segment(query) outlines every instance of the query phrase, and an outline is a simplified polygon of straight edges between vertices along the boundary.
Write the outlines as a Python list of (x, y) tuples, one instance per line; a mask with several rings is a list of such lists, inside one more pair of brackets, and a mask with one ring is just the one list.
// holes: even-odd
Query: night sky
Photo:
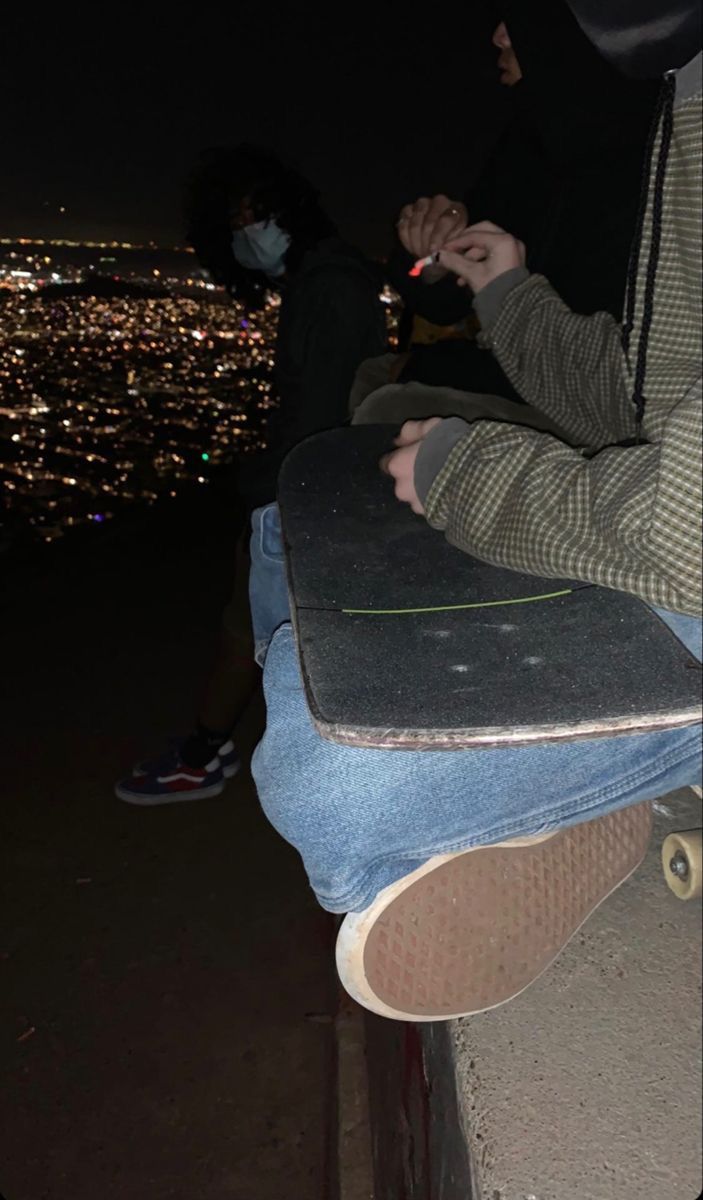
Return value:
[[(182, 241), (182, 179), (201, 148), (247, 140), (263, 143), (287, 158), (320, 187), (326, 205), (344, 233), (375, 254), (386, 251), (399, 205), (424, 193), (460, 193), (473, 178), (504, 117), (506, 96), (497, 81), (490, 36), (496, 16), (485, 0), (445, 3), (415, 24), (405, 6), (379, 2), (372, 6), (232, 5), (215, 19), (209, 5), (210, 23), (196, 24), (197, 5), (189, 6), (186, 25), (174, 6), (162, 11), (111, 8), (94, 10), (90, 24), (60, 5), (40, 19), (34, 9), (5, 18), (3, 166), (0, 193), (0, 235), (151, 240), (166, 244)], [(312, 20), (313, 11), (327, 14), (325, 20)]]

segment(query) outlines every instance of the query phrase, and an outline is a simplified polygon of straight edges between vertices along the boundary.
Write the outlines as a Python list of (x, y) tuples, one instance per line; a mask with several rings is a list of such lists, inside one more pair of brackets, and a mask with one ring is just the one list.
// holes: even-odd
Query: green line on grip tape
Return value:
[(532, 596), (455, 605), (414, 608), (386, 609), (357, 609), (345, 608), (341, 610), (344, 615), (392, 615), (433, 613), (521, 604), (547, 600), (571, 594), (582, 588), (570, 588), (548, 593)]

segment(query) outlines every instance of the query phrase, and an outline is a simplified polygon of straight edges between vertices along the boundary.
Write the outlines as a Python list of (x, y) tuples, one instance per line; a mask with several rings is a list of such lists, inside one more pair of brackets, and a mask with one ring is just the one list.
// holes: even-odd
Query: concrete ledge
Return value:
[(365, 1013), (365, 1021), (374, 1171), (374, 1200), (460, 1200), (469, 1200), (472, 1195), (466, 1137), (458, 1109), (451, 1029), (448, 1023), (420, 1025), (391, 1021)]
[(374, 1176), (369, 1108), (369, 1094), (363, 1010), (340, 989), (339, 1005), (335, 1021), (337, 1084), (337, 1108), (336, 1187), (334, 1191), (335, 1200), (374, 1200)]
[(497, 1010), (452, 1024), (460, 1115), (466, 1128), (476, 1183), (476, 1200), (679, 1200), (693, 1200), (701, 1193), (701, 903), (678, 901), (664, 883), (660, 858), (662, 840), (670, 831), (701, 826), (701, 802), (688, 790), (669, 795), (659, 804), (650, 851), (641, 869), (593, 915), (553, 967), (522, 996)]

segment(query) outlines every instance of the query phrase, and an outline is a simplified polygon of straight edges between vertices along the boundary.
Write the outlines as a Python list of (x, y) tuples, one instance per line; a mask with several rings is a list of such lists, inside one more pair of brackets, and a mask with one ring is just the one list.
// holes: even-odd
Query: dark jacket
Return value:
[(388, 349), (384, 310), (379, 296), (384, 280), (381, 268), (366, 259), (358, 250), (336, 237), (329, 237), (307, 252), (294, 276), (282, 286), (274, 374), (279, 407), (271, 423), (267, 451), (242, 464), (240, 486), (250, 504), (267, 503), (275, 498), (275, 480), (283, 457), (292, 446), (313, 433), (341, 425), (349, 419), (349, 394), (358, 365), (366, 358), (383, 354)]
[[(523, 0), (504, 0), (501, 9), (524, 76), (512, 90), (513, 116), (478, 181), (466, 198), (470, 222), (490, 219), (526, 243), (528, 269), (546, 276), (570, 308), (583, 315), (603, 310), (621, 318), (628, 262), (641, 188), (644, 153), (658, 90), (657, 83), (627, 80), (591, 45), (564, 0), (542, 0), (526, 6)], [(415, 349), (402, 378), (519, 398), (494, 359), (473, 342), (453, 341)], [(411, 257), (399, 250), (391, 262), (391, 281), (412, 309), (436, 324), (449, 325), (463, 318), (470, 308), (471, 296), (450, 278), (432, 286), (407, 279)]]
[(700, 52), (702, 18), (700, 0), (619, 0), (616, 5), (604, 5), (602, 0), (569, 0), (569, 4), (589, 40), (597, 46), (602, 55), (629, 77), (651, 78), (682, 67)]
[(382, 268), (370, 262), (356, 249), (337, 238), (328, 238), (306, 254), (299, 270), (283, 292), (277, 337), (275, 379), (280, 402), (279, 435), (289, 446), (312, 433), (338, 426), (349, 418), (349, 393), (360, 361), (387, 352), (387, 342), (384, 309), (379, 297), (383, 282)]

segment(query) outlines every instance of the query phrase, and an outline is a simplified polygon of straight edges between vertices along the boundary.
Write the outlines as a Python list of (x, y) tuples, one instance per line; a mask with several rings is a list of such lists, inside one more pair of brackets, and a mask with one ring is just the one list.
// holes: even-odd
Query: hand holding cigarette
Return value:
[(524, 244), (491, 222), (485, 221), (470, 227), (457, 237), (451, 240), (435, 255), (429, 260), (455, 274), (459, 286), (469, 286), (475, 294), (499, 276), (512, 269), (525, 266), (526, 250)]
[[(432, 198), (421, 197), (412, 204), (407, 205), (402, 209), (397, 225), (399, 239), (406, 250), (418, 259), (428, 257), (445, 245), (448, 241), (465, 231), (468, 223), (468, 215), (465, 205), (460, 201), (456, 201), (443, 194), (439, 194)], [(440, 276), (445, 274), (444, 268), (436, 267), (432, 273)]]

